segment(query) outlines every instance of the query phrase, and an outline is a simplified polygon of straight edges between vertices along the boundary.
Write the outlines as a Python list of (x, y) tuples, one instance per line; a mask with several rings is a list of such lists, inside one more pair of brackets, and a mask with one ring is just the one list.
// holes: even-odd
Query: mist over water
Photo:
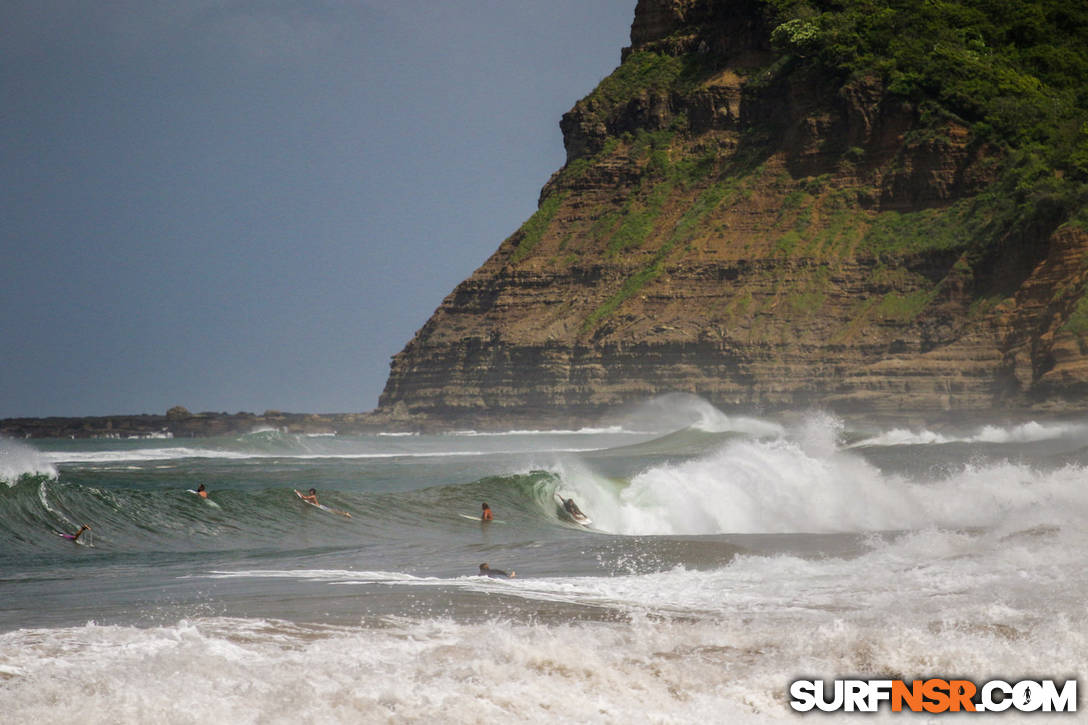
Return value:
[[(959, 431), (862, 428), (816, 411), (783, 421), (725, 414), (692, 396), (668, 396), (593, 429), (434, 436), (296, 436), (269, 430), (232, 438), (176, 441), (0, 441), (0, 588), (0, 696), (15, 722), (80, 720), (88, 722), (505, 720), (539, 722), (705, 721), (762, 722), (793, 718), (785, 694), (796, 677), (1076, 677), (1088, 667), (1088, 576), (1082, 562), (1088, 546), (1088, 424), (1040, 421), (1010, 427), (986, 423)], [(327, 506), (352, 513), (351, 519), (300, 503), (291, 490), (312, 487)], [(586, 527), (564, 516), (555, 495), (574, 499), (593, 521)], [(487, 579), (476, 574), (484, 560), (517, 578)], [(93, 533), (81, 546), (60, 537), (89, 522)], [(476, 521), (483, 500), (496, 512), (492, 524)], [(211, 502), (187, 492), (204, 482)]]

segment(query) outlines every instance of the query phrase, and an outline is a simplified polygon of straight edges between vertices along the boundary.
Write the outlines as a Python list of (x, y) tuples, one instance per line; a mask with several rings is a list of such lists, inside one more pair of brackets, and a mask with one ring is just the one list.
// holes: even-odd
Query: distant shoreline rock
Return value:
[(147, 414), (74, 417), (13, 418), (0, 420), (0, 435), (12, 438), (68, 438), (133, 439), (210, 437), (248, 433), (263, 428), (275, 429), (291, 433), (313, 434), (370, 431), (378, 428), (366, 424), (366, 414), (302, 414), (267, 411), (260, 415), (246, 412), (230, 413), (203, 412), (195, 414), (176, 406), (164, 415)]
[[(617, 428), (642, 431), (646, 414), (640, 408), (650, 403), (667, 409), (670, 396), (653, 397), (631, 405), (617, 406), (599, 415), (579, 415), (560, 409), (532, 413), (516, 410), (467, 411), (458, 416), (394, 415), (380, 409), (364, 413), (312, 414), (266, 410), (263, 414), (214, 412), (190, 413), (183, 408), (171, 409), (166, 415), (144, 414), (76, 417), (0, 418), (0, 437), (19, 439), (151, 439), (202, 438), (243, 435), (267, 429), (298, 435), (435, 434), (458, 432), (547, 431)], [(786, 424), (797, 423), (820, 409), (859, 429), (924, 427), (933, 431), (983, 425), (1013, 425), (1032, 421), (1083, 420), (1083, 412), (1073, 410), (1003, 409), (945, 411), (903, 410), (893, 413), (835, 411), (805, 406), (761, 411), (730, 407), (720, 409), (726, 415), (756, 416)]]

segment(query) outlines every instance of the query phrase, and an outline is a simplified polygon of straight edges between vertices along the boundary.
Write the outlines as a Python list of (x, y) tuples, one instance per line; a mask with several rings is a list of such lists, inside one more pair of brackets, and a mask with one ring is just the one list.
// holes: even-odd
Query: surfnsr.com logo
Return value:
[(791, 707), (797, 712), (807, 712), (815, 709), (826, 712), (875, 712), (886, 702), (893, 712), (907, 711), (933, 713), (956, 712), (1001, 712), (1011, 710), (1022, 712), (1075, 712), (1077, 708), (1077, 680), (1067, 680), (1060, 686), (1053, 680), (1023, 680), (1012, 683), (1001, 680), (992, 680), (978, 685), (968, 680), (933, 678), (908, 682), (901, 680), (855, 679), (835, 680), (830, 683), (820, 680), (796, 680), (789, 689)]

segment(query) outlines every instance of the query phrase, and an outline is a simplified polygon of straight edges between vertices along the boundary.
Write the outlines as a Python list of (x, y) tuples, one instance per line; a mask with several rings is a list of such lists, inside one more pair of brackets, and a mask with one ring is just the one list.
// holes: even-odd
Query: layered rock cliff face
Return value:
[(1027, 226), (1005, 227), (980, 199), (995, 199), (1004, 151), (975, 137), (962, 119), (924, 119), (920, 106), (890, 92), (876, 74), (834, 79), (771, 47), (768, 9), (758, 0), (639, 0), (622, 66), (561, 119), (568, 159), (541, 192), (540, 208), (484, 265), (454, 290), (394, 360), (376, 418), (392, 421), (475, 426), (590, 421), (616, 406), (668, 392), (692, 392), (726, 409), (767, 410), (819, 406), (843, 412), (883, 413), (1084, 408), (1088, 386), (1088, 310), (1081, 302), (1087, 275), (1088, 233), (1064, 212), (1038, 213)]

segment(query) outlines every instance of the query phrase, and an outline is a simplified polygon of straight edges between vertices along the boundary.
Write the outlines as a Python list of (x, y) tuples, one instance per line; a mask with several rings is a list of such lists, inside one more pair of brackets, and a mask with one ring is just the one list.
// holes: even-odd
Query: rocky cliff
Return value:
[[(838, 43), (844, 32), (868, 28), (820, 5), (750, 0), (639, 0), (622, 65), (561, 119), (568, 161), (543, 188), (538, 211), (447, 298), (394, 360), (376, 420), (478, 426), (593, 420), (610, 408), (665, 392), (693, 392), (726, 409), (777, 409), (819, 406), (843, 412), (1081, 410), (1088, 404), (1088, 305), (1084, 300), (1088, 253), (1081, 173), (1041, 160), (1035, 145), (1002, 130), (1003, 117), (968, 94), (957, 94), (910, 67), (907, 51), (882, 64)], [(992, 109), (1034, 101), (1011, 92), (993, 97)], [(989, 35), (962, 41), (977, 58)]]

